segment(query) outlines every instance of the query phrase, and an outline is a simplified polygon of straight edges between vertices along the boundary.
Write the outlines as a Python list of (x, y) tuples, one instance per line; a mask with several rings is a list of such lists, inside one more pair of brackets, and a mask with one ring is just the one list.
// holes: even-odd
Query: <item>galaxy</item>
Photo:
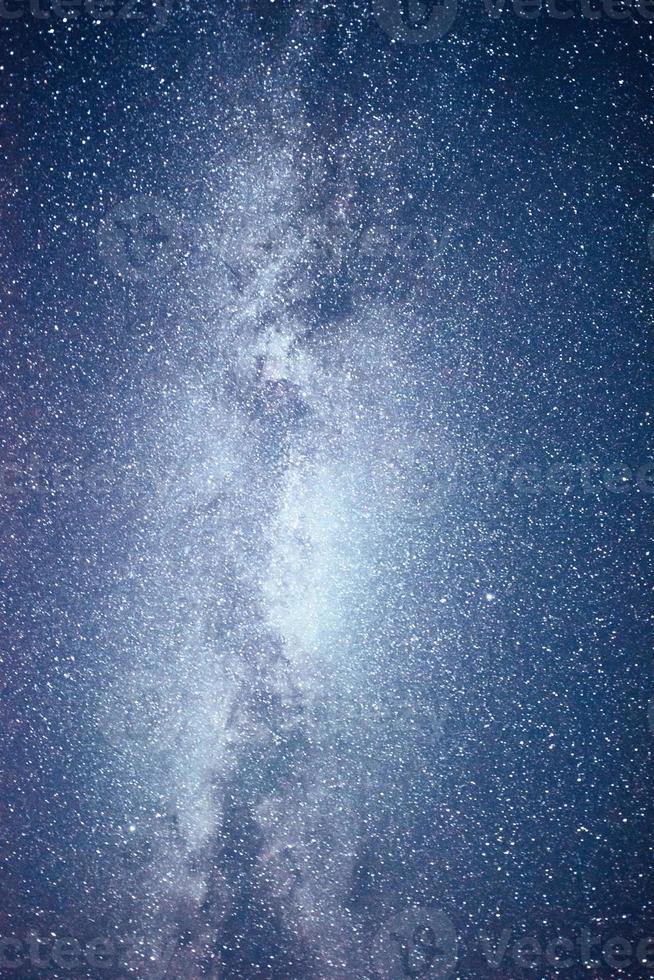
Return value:
[(0, 976), (129, 980), (372, 980), (654, 977), (650, 771), (654, 722), (650, 572), (654, 458), (651, 441), (652, 273), (654, 269), (654, 9), (649, 1), (292, 0), (6, 0), (0, 10), (0, 782)]

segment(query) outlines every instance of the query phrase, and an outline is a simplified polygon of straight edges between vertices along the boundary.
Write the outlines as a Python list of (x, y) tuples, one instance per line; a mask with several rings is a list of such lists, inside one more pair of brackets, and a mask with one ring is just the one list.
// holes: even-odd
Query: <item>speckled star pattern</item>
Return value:
[(651, 0), (360, 0), (352, 1), (4, 0), (0, 9), (0, 230), (3, 294), (0, 310), (0, 976), (17, 978), (105, 977), (109, 980), (351, 980), (653, 977), (654, 973), (649, 830), (654, 701), (649, 561), (654, 475), (650, 435), (652, 354), (654, 10)]

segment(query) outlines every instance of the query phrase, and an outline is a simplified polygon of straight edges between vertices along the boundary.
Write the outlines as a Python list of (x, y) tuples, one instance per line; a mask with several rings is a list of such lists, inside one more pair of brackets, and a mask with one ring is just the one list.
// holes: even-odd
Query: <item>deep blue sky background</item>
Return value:
[[(151, 34), (119, 20), (0, 20), (2, 308), (2, 460), (12, 470), (1, 498), (3, 714), (10, 736), (4, 760), (1, 933), (23, 937), (31, 926), (62, 928), (88, 939), (111, 928), (108, 893), (121, 870), (120, 791), (83, 727), (84, 701), (98, 685), (99, 603), (121, 578), (133, 544), (138, 503), (106, 488), (68, 492), (58, 468), (116, 458), (138, 433), (141, 420), (112, 399), (121, 388), (145, 392), (175, 376), (180, 307), (203, 277), (206, 257), (191, 233), (185, 264), (158, 287), (126, 284), (108, 275), (97, 247), (96, 228), (109, 209), (136, 193), (164, 195), (194, 227), (211, 208), (246, 126), (241, 105), (255, 99), (257, 118), (273, 125), (276, 108), (264, 83), (266, 65), (295, 83), (318, 145), (338, 142), (379, 117), (408, 135), (392, 179), (403, 193), (402, 219), (453, 227), (449, 264), (419, 312), (430, 323), (424, 364), (440, 422), (466, 462), (457, 507), (443, 518), (440, 534), (419, 536), (412, 572), (427, 662), (429, 622), (444, 630), (436, 597), (450, 521), (464, 547), (453, 548), (447, 563), (448, 608), (456, 607), (455, 648), (466, 680), (433, 765), (444, 765), (447, 787), (437, 799), (422, 798), (407, 840), (379, 831), (361, 859), (355, 895), (373, 878), (402, 902), (444, 907), (464, 936), (460, 976), (521, 975), (508, 959), (504, 975), (479, 962), (479, 929), (569, 935), (598, 921), (604, 934), (641, 938), (651, 926), (648, 837), (651, 670), (648, 588), (652, 496), (631, 482), (622, 494), (606, 488), (529, 496), (484, 482), (481, 459), (626, 465), (634, 473), (651, 459), (651, 275), (648, 228), (654, 217), (652, 171), (653, 30), (643, 22), (520, 20), (511, 12), (492, 22), (480, 5), (466, 4), (446, 38), (424, 45), (393, 44), (363, 7), (308, 13), (301, 54), (278, 67), (292, 28), (290, 4), (231, 5), (223, 12), (174, 6), (165, 27)], [(318, 335), (360, 300), (345, 269), (322, 306), (309, 310), (310, 329)], [(357, 220), (384, 215), (384, 191), (375, 175), (375, 140), (369, 139), (368, 166), (356, 170)], [(24, 474), (34, 455), (42, 461), (35, 489)], [(227, 976), (255, 975), (251, 965), (233, 961)]]

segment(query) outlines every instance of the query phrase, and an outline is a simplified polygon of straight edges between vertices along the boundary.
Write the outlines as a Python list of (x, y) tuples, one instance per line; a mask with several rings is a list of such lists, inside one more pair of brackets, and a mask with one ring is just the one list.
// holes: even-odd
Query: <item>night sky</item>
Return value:
[(654, 463), (650, 440), (654, 246), (654, 6), (559, 0), (558, 8), (448, 0), (435, 7), (407, 0), (107, 3), (7, 0), (0, 12), (0, 412), (0, 977), (171, 980), (372, 980), (654, 976), (651, 864), (650, 754), (654, 730), (649, 566)]

